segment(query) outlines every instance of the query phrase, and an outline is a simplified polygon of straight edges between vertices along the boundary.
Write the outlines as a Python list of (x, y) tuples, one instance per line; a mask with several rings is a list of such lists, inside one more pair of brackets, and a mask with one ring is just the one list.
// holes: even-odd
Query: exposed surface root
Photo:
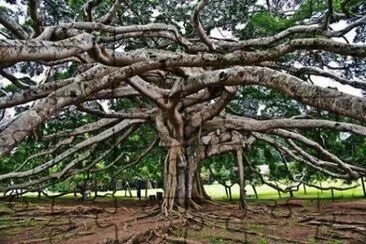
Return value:
[[(114, 209), (102, 202), (93, 202), (93, 207), (77, 204), (65, 204), (53, 206), (53, 210), (62, 212), (65, 214), (50, 215), (51, 205), (35, 205), (29, 206), (32, 211), (21, 211), (12, 214), (28, 213), (27, 215), (19, 216), (5, 216), (0, 223), (0, 230), (12, 235), (12, 239), (7, 239), (4, 243), (19, 243), (26, 241), (30, 243), (46, 243), (58, 241), (74, 244), (79, 243), (196, 243), (200, 241), (208, 241), (221, 240), (238, 243), (242, 242), (257, 243), (262, 239), (266, 240), (271, 243), (307, 243), (310, 239), (323, 241), (342, 240), (347, 243), (362, 243), (366, 238), (366, 223), (364, 219), (365, 211), (353, 210), (348, 216), (347, 211), (342, 214), (340, 210), (344, 207), (335, 203), (325, 203), (322, 209), (317, 210), (316, 203), (311, 206), (304, 201), (303, 207), (297, 207), (293, 209), (293, 215), (288, 218), (283, 217), (289, 212), (287, 205), (280, 202), (275, 210), (278, 215), (273, 216), (271, 208), (263, 204), (250, 205), (250, 211), (241, 211), (237, 205), (229, 205), (220, 203), (201, 205), (200, 211), (192, 209), (181, 211), (172, 210), (168, 217), (161, 213), (161, 209), (155, 205), (149, 205), (145, 202), (130, 201), (119, 204), (125, 206)], [(353, 205), (352, 201), (346, 204)], [(356, 201), (359, 206), (360, 201)]]

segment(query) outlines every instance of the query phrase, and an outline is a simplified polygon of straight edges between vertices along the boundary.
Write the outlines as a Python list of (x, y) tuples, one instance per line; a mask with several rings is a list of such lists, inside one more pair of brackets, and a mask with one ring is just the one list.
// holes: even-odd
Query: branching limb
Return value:
[[(122, 39), (124, 34), (128, 37), (143, 37), (145, 33), (156, 33), (156, 36), (168, 37), (181, 45), (185, 47), (191, 47), (194, 45), (185, 38), (180, 35), (178, 31), (174, 26), (158, 23), (154, 23), (143, 25), (117, 26), (119, 27), (113, 26), (95, 22), (74, 22), (72, 23), (61, 24), (57, 26), (61, 28), (72, 29), (77, 29), (87, 31), (97, 31), (108, 32), (117, 36), (113, 37), (116, 40)], [(101, 41), (112, 41), (111, 37), (106, 36), (106, 39), (102, 39), (105, 37), (101, 37)], [(174, 39), (170, 38), (174, 36)]]
[(106, 67), (101, 65), (96, 65), (82, 73), (72, 78), (62, 80), (52, 81), (36, 86), (29, 87), (27, 90), (14, 93), (0, 98), (0, 108), (6, 108), (33, 101), (37, 99), (45, 97), (59, 89), (73, 83), (78, 83), (89, 80), (97, 78), (105, 75), (111, 72), (111, 68)]
[(205, 126), (216, 128), (223, 124), (225, 129), (226, 128), (249, 131), (266, 131), (279, 128), (323, 128), (336, 130), (341, 131), (346, 131), (354, 133), (359, 135), (366, 136), (366, 127), (361, 126), (356, 124), (341, 122), (325, 120), (315, 119), (280, 119), (258, 120), (241, 116), (227, 115), (222, 118), (215, 118), (205, 123)]
[(279, 41), (285, 40), (299, 34), (304, 34), (309, 36), (309, 37), (315, 34), (324, 36), (328, 38), (335, 37), (340, 37), (344, 35), (353, 29), (366, 23), (366, 16), (363, 16), (358, 19), (347, 25), (343, 28), (337, 31), (324, 30), (322, 25), (306, 25), (294, 26), (280, 32), (272, 36), (267, 37), (255, 38), (238, 42), (227, 42), (219, 41), (215, 44), (223, 48), (228, 49), (238, 50), (239, 49), (243, 50), (247, 50), (251, 48), (267, 48)]
[(102, 3), (102, 0), (88, 0), (83, 7), (84, 10), (86, 15), (87, 15), (87, 20), (91, 22), (93, 21), (92, 12), (93, 8), (97, 6), (101, 3)]
[(124, 86), (120, 87), (109, 89), (102, 90), (100, 91), (88, 98), (85, 99), (87, 100), (93, 100), (108, 99), (128, 97), (134, 97), (140, 95), (140, 93), (133, 88), (129, 86)]
[(74, 138), (73, 136), (66, 139), (62, 140), (55, 145), (50, 148), (46, 150), (44, 150), (29, 157), (18, 167), (14, 170), (13, 171), (13, 172), (17, 172), (21, 169), (31, 160), (35, 158), (43, 156), (54, 153), (57, 150), (63, 147), (63, 146), (71, 144), (74, 140)]
[[(154, 62), (138, 63), (122, 68), (99, 79), (76, 83), (72, 83), (53, 92), (46, 98), (37, 101), (32, 108), (23, 113), (14, 120), (0, 135), (0, 158), (7, 154), (35, 128), (51, 116), (51, 115), (65, 107), (81, 100), (107, 87), (118, 86), (123, 79), (131, 77), (138, 73), (142, 72), (143, 73), (149, 70), (162, 66), (162, 63)], [(22, 131), (18, 129), (22, 127)]]
[(237, 87), (226, 87), (221, 96), (216, 103), (213, 104), (205, 107), (202, 111), (196, 113), (192, 116), (191, 123), (192, 127), (196, 128), (214, 117), (221, 112), (224, 107), (229, 103), (234, 96), (237, 90)]
[(35, 32), (36, 36), (39, 36), (42, 32), (42, 19), (40, 13), (40, 0), (29, 0), (28, 8), (30, 13), (30, 15), (32, 22), (32, 26)]
[(342, 77), (333, 72), (331, 72), (315, 67), (310, 66), (306, 67), (297, 68), (293, 66), (289, 67), (289, 66), (280, 65), (268, 63), (264, 63), (265, 66), (274, 68), (278, 68), (287, 70), (295, 75), (300, 74), (307, 74), (320, 76), (330, 78), (344, 85), (349, 85), (356, 88), (366, 89), (366, 82), (351, 80)]
[[(366, 99), (350, 95), (339, 91), (312, 85), (304, 82), (299, 78), (263, 67), (234, 67), (229, 69), (211, 71), (200, 75), (189, 77), (186, 82), (182, 82), (173, 87), (170, 95), (171, 97), (182, 96), (196, 92), (208, 86), (228, 85), (232, 86), (239, 85), (258, 85), (263, 86), (280, 91), (287, 95), (296, 99), (297, 101), (323, 109), (362, 120), (366, 120)], [(352, 107), (347, 105), (352, 103)]]
[(290, 138), (294, 140), (296, 140), (315, 149), (319, 152), (325, 156), (330, 160), (338, 164), (339, 165), (346, 165), (340, 167), (346, 168), (350, 168), (358, 172), (362, 172), (362, 173), (366, 174), (366, 169), (352, 165), (346, 164), (339, 158), (335, 155), (331, 153), (327, 150), (322, 147), (321, 145), (314, 141), (309, 139), (302, 135), (294, 132), (281, 129), (276, 129), (268, 132), (272, 133), (280, 136), (284, 138)]
[(321, 160), (311, 155), (301, 148), (295, 143), (290, 139), (287, 139), (288, 143), (301, 155), (307, 160), (311, 162), (312, 164), (317, 165), (323, 167), (333, 167), (337, 165), (341, 168), (339, 169), (341, 169), (349, 174), (349, 178), (354, 179), (355, 179), (359, 178), (359, 174), (351, 169), (348, 165), (339, 160), (338, 159), (338, 164), (335, 165), (331, 163)]
[(166, 108), (166, 99), (169, 93), (169, 91), (164, 89), (159, 88), (146, 82), (141, 78), (137, 76), (134, 77), (126, 80), (129, 85), (138, 91), (143, 95), (148, 97), (158, 104), (158, 106), (162, 108)]
[(130, 126), (123, 134), (118, 137), (117, 138), (115, 142), (113, 143), (109, 149), (105, 150), (87, 166), (81, 169), (71, 169), (64, 177), (64, 178), (68, 178), (72, 176), (86, 171), (89, 172), (90, 172), (95, 165), (99, 162), (104, 159), (109, 155), (110, 155), (112, 151), (116, 149), (120, 144), (138, 128), (138, 125), (134, 124), (135, 125)]
[(27, 32), (16, 22), (11, 18), (9, 16), (6, 12), (6, 11), (1, 9), (0, 12), (0, 24), (1, 24), (8, 30), (13, 34), (20, 39), (25, 40), (29, 38), (29, 36)]
[(354, 189), (360, 186), (359, 184), (354, 185), (346, 187), (328, 186), (330, 187), (321, 187), (317, 185), (311, 184), (307, 182), (302, 181), (298, 181), (296, 182), (302, 183), (310, 187), (312, 187), (323, 191), (332, 190), (340, 191), (344, 191), (352, 189)]
[(31, 186), (37, 185), (48, 180), (55, 179), (60, 179), (63, 175), (65, 173), (70, 169), (68, 166), (75, 166), (77, 164), (81, 162), (90, 156), (91, 156), (91, 152), (94, 150), (97, 145), (98, 144), (93, 144), (89, 149), (82, 153), (76, 158), (69, 163), (69, 165), (62, 171), (57, 173), (53, 173), (47, 176), (41, 177), (35, 180), (24, 183), (16, 184), (9, 186), (5, 188), (5, 191), (7, 191), (15, 189), (20, 189), (27, 188)]
[(196, 104), (202, 103), (210, 100), (215, 98), (220, 95), (219, 94), (215, 95), (217, 94), (213, 95), (208, 89), (204, 89), (194, 94), (188, 96), (184, 98), (184, 99), (182, 102), (182, 108), (186, 108), (191, 107)]
[(21, 89), (27, 89), (31, 87), (30, 85), (24, 83), (14, 76), (8, 72), (4, 70), (0, 70), (0, 75), (1, 75), (10, 81), (12, 84)]
[[(289, 149), (281, 144), (270, 137), (261, 134), (256, 132), (252, 132), (252, 135), (256, 137), (256, 138), (264, 141), (276, 147), (280, 150), (287, 154), (297, 161), (309, 166), (319, 171), (329, 175), (336, 178), (349, 179), (350, 175), (348, 174), (343, 174), (335, 173), (324, 168), (318, 163), (310, 162), (296, 155)], [(331, 167), (336, 171), (338, 171), (338, 167)], [(332, 165), (327, 165), (330, 166)]]
[(242, 147), (241, 141), (233, 139), (233, 140), (226, 142), (220, 143), (216, 145), (210, 147), (206, 150), (202, 152), (202, 153), (206, 159), (207, 158), (215, 155), (222, 154), (228, 152), (232, 152)]
[(84, 125), (79, 127), (72, 130), (67, 130), (61, 131), (51, 134), (46, 135), (42, 137), (42, 140), (46, 141), (57, 140), (58, 138), (65, 137), (72, 137), (84, 134), (84, 133), (88, 133), (99, 130), (105, 127), (110, 126), (111, 126), (119, 121), (118, 119), (114, 118), (107, 119), (103, 118), (95, 122)]
[(17, 40), (0, 40), (0, 59), (4, 62), (10, 63), (22, 61), (40, 61), (38, 60), (51, 61), (71, 57), (89, 50), (93, 47), (93, 36), (88, 33), (84, 33), (61, 41), (56, 42), (44, 41), (29, 40), (25, 41)]
[(77, 106), (79, 110), (85, 112), (102, 117), (109, 118), (130, 119), (137, 119), (152, 120), (155, 116), (157, 109), (137, 109), (133, 111), (121, 111), (106, 113), (102, 111), (96, 109), (88, 108), (85, 105), (81, 104)]
[(110, 9), (105, 15), (100, 18), (98, 22), (104, 24), (109, 24), (112, 20), (113, 17), (117, 11), (120, 6), (121, 2), (121, 0), (115, 0), (115, 1), (111, 8)]
[(207, 35), (199, 19), (199, 12), (203, 10), (206, 5), (208, 4), (208, 0), (201, 0), (197, 6), (193, 11), (192, 17), (191, 17), (194, 29), (203, 43), (207, 46), (210, 51), (215, 51), (216, 47), (215, 46)]
[(287, 190), (283, 189), (277, 184), (275, 184), (266, 180), (261, 173), (254, 168), (252, 164), (244, 154), (243, 159), (244, 161), (248, 166), (251, 172), (255, 173), (261, 180), (262, 184), (265, 184), (276, 190), (284, 193), (288, 192)]

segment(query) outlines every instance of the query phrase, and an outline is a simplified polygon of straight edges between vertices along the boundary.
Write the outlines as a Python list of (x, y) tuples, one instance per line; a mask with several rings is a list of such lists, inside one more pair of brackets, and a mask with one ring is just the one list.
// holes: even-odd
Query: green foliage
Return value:
[(313, 15), (325, 10), (327, 6), (326, 7), (325, 1), (307, 0), (301, 4), (299, 8), (294, 14), (289, 17), (266, 11), (261, 11), (251, 16), (248, 24), (245, 29), (241, 32), (241, 39), (246, 39), (255, 37), (273, 35), (290, 27), (295, 25), (296, 23), (312, 17)]
[(236, 160), (233, 154), (231, 153), (227, 153), (229, 154), (226, 154), (214, 156), (206, 160), (203, 165), (207, 170), (211, 169), (210, 174), (212, 169), (213, 176), (211, 173), (210, 176), (211, 178), (208, 180), (211, 182), (215, 180), (216, 180), (221, 184), (225, 183), (226, 182), (230, 180), (231, 184), (239, 182), (238, 181), (238, 176)]

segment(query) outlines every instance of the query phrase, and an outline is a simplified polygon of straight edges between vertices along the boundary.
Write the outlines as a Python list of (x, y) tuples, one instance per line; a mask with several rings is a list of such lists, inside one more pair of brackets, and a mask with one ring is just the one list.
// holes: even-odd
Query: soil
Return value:
[(205, 203), (200, 211), (192, 210), (186, 213), (177, 213), (168, 218), (160, 214), (159, 202), (140, 201), (129, 199), (118, 200), (109, 198), (82, 202), (72, 199), (58, 199), (54, 201), (42, 199), (21, 200), (0, 203), (0, 243), (151, 243), (366, 243), (366, 200), (333, 201), (329, 200), (303, 200), (295, 199), (276, 201), (261, 201), (249, 202), (249, 209), (245, 211), (239, 209), (237, 204), (219, 203)]

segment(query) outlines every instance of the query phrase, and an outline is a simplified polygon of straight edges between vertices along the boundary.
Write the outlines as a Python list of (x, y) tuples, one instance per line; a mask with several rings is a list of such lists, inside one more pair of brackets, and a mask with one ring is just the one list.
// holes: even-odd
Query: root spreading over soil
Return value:
[(366, 243), (366, 200), (334, 202), (322, 200), (306, 200), (268, 201), (249, 203), (249, 210), (243, 211), (237, 205), (221, 204), (206, 204), (198, 211), (192, 210), (167, 217), (162, 214), (160, 206), (151, 202), (127, 200), (111, 201), (104, 200), (82, 203), (69, 199), (62, 199), (51, 202), (40, 201), (31, 203), (19, 202), (1, 202), (0, 215), (0, 243), (131, 243), (275, 243), (326, 243), (334, 241), (345, 243)]

